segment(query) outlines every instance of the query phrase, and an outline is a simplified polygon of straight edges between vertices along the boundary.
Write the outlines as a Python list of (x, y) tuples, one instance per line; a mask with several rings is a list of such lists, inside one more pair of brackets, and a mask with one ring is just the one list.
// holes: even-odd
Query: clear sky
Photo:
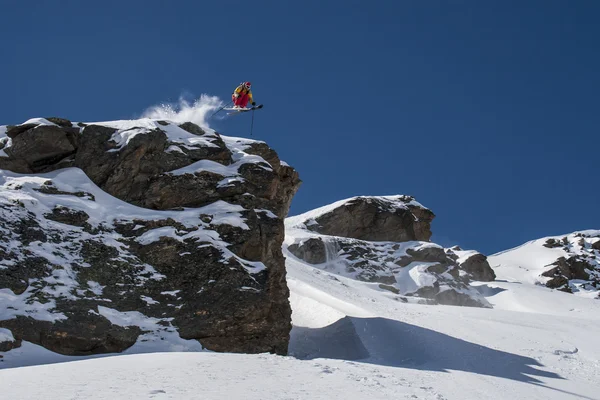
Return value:
[[(600, 0), (481, 0), (261, 1), (23, 1), (4, 0), (0, 2), (0, 51), (0, 124), (15, 124), (36, 116), (59, 116), (81, 121), (135, 118), (151, 105), (206, 93), (226, 98), (240, 81), (252, 80), (256, 100), (266, 105), (256, 116), (254, 137), (266, 141), (290, 164), (297, 168), (304, 182), (290, 210), (295, 214), (354, 195), (409, 194), (438, 214), (433, 226), (434, 240), (446, 246), (455, 244), (489, 253), (512, 247), (531, 239), (583, 229), (600, 229)], [(248, 136), (249, 116), (244, 115), (211, 124), (221, 133), (233, 136)]]

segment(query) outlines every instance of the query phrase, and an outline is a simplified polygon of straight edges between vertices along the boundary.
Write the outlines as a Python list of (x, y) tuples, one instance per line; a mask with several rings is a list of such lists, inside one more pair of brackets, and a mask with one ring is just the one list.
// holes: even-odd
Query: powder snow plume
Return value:
[(216, 110), (223, 106), (223, 102), (216, 96), (209, 96), (204, 94), (191, 103), (182, 97), (176, 104), (166, 103), (150, 107), (142, 115), (143, 118), (169, 120), (177, 123), (192, 122), (204, 128), (210, 128), (206, 119)]

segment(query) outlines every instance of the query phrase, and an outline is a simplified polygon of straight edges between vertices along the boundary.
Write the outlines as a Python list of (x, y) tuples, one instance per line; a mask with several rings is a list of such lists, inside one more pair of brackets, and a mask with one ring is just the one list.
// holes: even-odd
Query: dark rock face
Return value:
[[(12, 132), (13, 136), (12, 141), (12, 146), (4, 150), (11, 159), (20, 160), (27, 164), (31, 171), (42, 171), (47, 164), (54, 164), (75, 153), (79, 136), (79, 130), (70, 128), (62, 128), (55, 126), (35, 126), (23, 132), (17, 133), (13, 131), (8, 131), (8, 136)], [(13, 171), (26, 173), (30, 171)]]
[(475, 280), (482, 281), (493, 281), (497, 278), (493, 270), (489, 264), (486, 256), (480, 253), (477, 253), (467, 258), (465, 261), (459, 263), (459, 267), (463, 270), (470, 274)]
[[(76, 166), (101, 189), (121, 200), (157, 212), (142, 211), (122, 202), (115, 211), (103, 194), (86, 183), (84, 174), (73, 169), (54, 179), (27, 181), (27, 185), (9, 183), (0, 176), (0, 259), (0, 288), (10, 289), (18, 298), (13, 317), (0, 321), (0, 326), (11, 330), (17, 340), (27, 340), (62, 354), (77, 355), (123, 351), (149, 332), (160, 339), (173, 334), (178, 337), (197, 340), (206, 348), (217, 351), (286, 353), (291, 325), (291, 311), (285, 273), (285, 260), (281, 250), (284, 234), (283, 222), (300, 181), (296, 171), (280, 161), (276, 153), (264, 143), (224, 138), (190, 123), (181, 125), (182, 132), (172, 123), (161, 121), (137, 134), (134, 127), (126, 142), (119, 141), (123, 133), (109, 126), (74, 124), (67, 120), (47, 117), (54, 125), (33, 124), (6, 129), (13, 143), (2, 148), (9, 157), (0, 157), (0, 168), (20, 173), (35, 174)], [(3, 190), (35, 198), (29, 202), (13, 202), (2, 196)], [(131, 313), (144, 321), (141, 325), (127, 325), (123, 313)], [(45, 211), (32, 211), (32, 204)], [(22, 244), (16, 248), (8, 242)]]
[(560, 257), (555, 263), (551, 264), (552, 268), (543, 273), (542, 276), (552, 278), (545, 285), (551, 288), (557, 288), (571, 293), (571, 289), (567, 286), (570, 279), (590, 280), (590, 276), (586, 270), (593, 270), (593, 266), (589, 264), (586, 260), (582, 259), (577, 256), (574, 256), (567, 259), (564, 257)]
[(68, 120), (63, 118), (55, 117), (49, 117), (45, 119), (59, 126), (68, 128), (73, 126), (73, 124)]
[(563, 246), (563, 244), (559, 241), (556, 240), (552, 238), (550, 238), (545, 242), (543, 246), (549, 248), (558, 248)]
[(391, 199), (372, 197), (358, 197), (315, 219), (316, 223), (307, 227), (311, 230), (326, 235), (338, 236), (371, 241), (392, 241), (396, 242), (413, 241), (428, 241), (431, 236), (430, 224), (435, 216), (431, 211), (415, 203), (413, 198), (409, 196), (398, 196), (397, 198)]
[(414, 261), (437, 262), (443, 264), (447, 263), (451, 263), (446, 253), (443, 248), (430, 246), (429, 247), (425, 246), (425, 247), (410, 248), (406, 250), (407, 253), (410, 257), (410, 262)]
[(600, 240), (597, 241), (592, 244), (592, 248), (596, 250), (600, 251)]
[(193, 177), (184, 175), (174, 180), (167, 172), (181, 168), (201, 160), (220, 162), (227, 165), (231, 162), (231, 152), (219, 137), (215, 136), (211, 142), (212, 146), (200, 146), (190, 149), (178, 147), (181, 151), (165, 152), (171, 146), (176, 146), (170, 143), (166, 134), (158, 128), (143, 135), (134, 136), (125, 147), (118, 151), (118, 147), (110, 139), (117, 130), (101, 126), (89, 125), (82, 130), (80, 151), (76, 155), (74, 165), (80, 168), (98, 185), (105, 191), (122, 200), (144, 207), (158, 209), (166, 209), (182, 206), (196, 207), (208, 204), (221, 199), (217, 184), (223, 177), (218, 175)]
[(289, 251), (297, 257), (311, 264), (320, 264), (326, 262), (326, 252), (325, 245), (322, 239), (318, 238), (311, 238), (301, 244), (293, 244), (288, 247)]
[[(451, 251), (431, 243), (419, 242), (372, 242), (348, 238), (323, 236), (321, 237), (310, 237), (287, 247), (290, 253), (306, 262), (317, 265), (324, 270), (362, 281), (367, 282), (379, 283), (379, 288), (389, 291), (397, 295), (418, 298), (428, 304), (438, 304), (479, 307), (490, 307), (489, 303), (479, 295), (477, 291), (468, 285), (473, 275), (457, 264), (458, 256)], [(416, 269), (419, 275), (425, 277), (430, 284), (403, 291), (406, 286), (407, 269)]]
[(44, 216), (46, 219), (74, 226), (84, 227), (88, 226), (87, 221), (90, 217), (83, 211), (78, 211), (72, 210), (66, 207), (58, 206), (52, 210), (52, 213), (47, 214)]
[(134, 344), (141, 332), (139, 328), (135, 327), (124, 328), (111, 324), (106, 318), (90, 314), (86, 315), (73, 308), (71, 316), (68, 320), (55, 322), (41, 321), (26, 317), (19, 316), (14, 319), (0, 321), (0, 326), (10, 329), (15, 337), (40, 345), (51, 351), (67, 355), (87, 355), (103, 353), (119, 352), (128, 348)]

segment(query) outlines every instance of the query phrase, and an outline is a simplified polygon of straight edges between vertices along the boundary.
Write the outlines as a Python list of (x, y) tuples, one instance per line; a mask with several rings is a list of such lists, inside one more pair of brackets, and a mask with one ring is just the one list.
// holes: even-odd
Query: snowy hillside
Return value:
[(475, 251), (464, 251), (457, 249), (447, 249), (427, 241), (431, 235), (430, 224), (434, 214), (411, 197), (399, 195), (395, 196), (363, 196), (347, 199), (286, 219), (286, 232), (285, 247), (288, 251), (288, 258), (302, 260), (318, 268), (334, 274), (364, 282), (364, 286), (379, 291), (388, 291), (396, 295), (399, 301), (432, 304), (490, 307), (486, 299), (469, 284), (471, 280), (489, 281), (494, 279), (494, 275), (484, 256)]
[(600, 230), (588, 230), (570, 234), (533, 240), (518, 247), (490, 256), (489, 260), (499, 279), (546, 286), (580, 296), (591, 298), (600, 298)]
[[(64, 361), (75, 359), (46, 353), (41, 349), (29, 344), (7, 353), (0, 372), (4, 395), (13, 400), (38, 398), (53, 399), (196, 399), (200, 395), (205, 399), (237, 398), (252, 399), (391, 399), (461, 400), (504, 399), (558, 400), (563, 399), (599, 399), (600, 383), (597, 378), (600, 356), (597, 337), (600, 332), (600, 302), (538, 287), (539, 291), (549, 294), (538, 303), (539, 308), (525, 312), (509, 311), (517, 301), (525, 303), (539, 295), (523, 285), (502, 283), (507, 289), (499, 289), (496, 282), (483, 285), (482, 290), (496, 309), (417, 305), (398, 302), (390, 292), (372, 290), (360, 282), (334, 275), (291, 258), (287, 263), (294, 326), (290, 346), (291, 356), (214, 354), (210, 353), (166, 353), (120, 356), (24, 368), (10, 368), (19, 365), (19, 352), (29, 351), (39, 362)], [(503, 290), (513, 296), (497, 300)]]

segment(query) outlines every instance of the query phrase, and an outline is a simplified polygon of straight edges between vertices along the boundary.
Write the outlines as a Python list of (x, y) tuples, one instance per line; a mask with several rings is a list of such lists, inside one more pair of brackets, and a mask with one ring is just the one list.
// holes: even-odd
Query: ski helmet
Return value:
[(243, 85), (247, 88), (249, 89), (251, 86), (251, 82), (244, 82), (244, 83)]

